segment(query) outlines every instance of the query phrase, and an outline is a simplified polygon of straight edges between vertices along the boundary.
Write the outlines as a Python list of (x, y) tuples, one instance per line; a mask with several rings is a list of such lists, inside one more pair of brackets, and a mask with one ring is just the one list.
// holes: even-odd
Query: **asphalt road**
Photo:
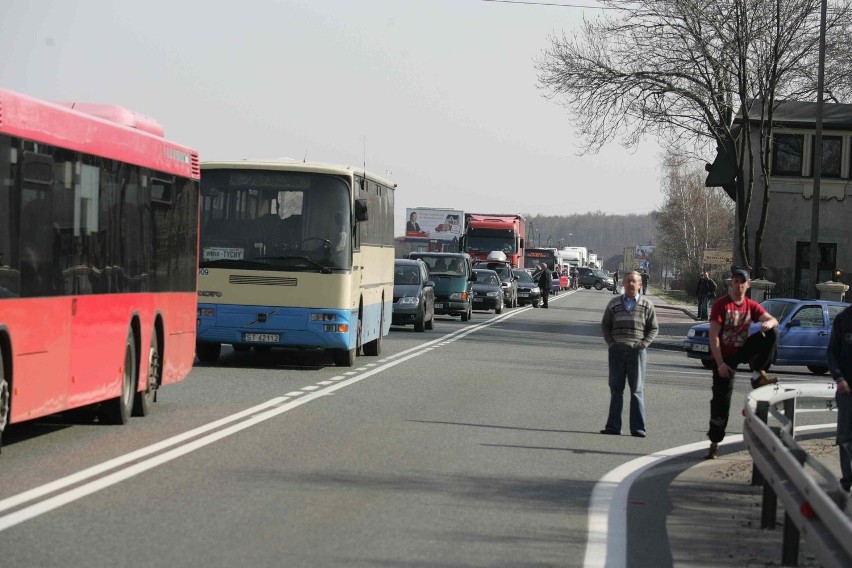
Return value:
[[(0, 566), (405, 566), (405, 567), (588, 566), (589, 508), (594, 486), (608, 473), (638, 457), (704, 440), (709, 385), (707, 372), (677, 351), (650, 350), (646, 388), (648, 438), (601, 436), (608, 406), (606, 351), (598, 329), (603, 306), (613, 296), (605, 291), (582, 290), (552, 298), (550, 309), (514, 308), (501, 316), (477, 312), (469, 323), (439, 318), (432, 332), (416, 333), (411, 328), (393, 328), (380, 357), (360, 357), (351, 372), (316, 354), (224, 352), (218, 365), (198, 365), (184, 382), (163, 388), (149, 418), (134, 418), (127, 427), (103, 426), (71, 415), (9, 427), (0, 459)], [(626, 542), (643, 560), (672, 563), (664, 526), (669, 504), (663, 496), (672, 475), (653, 475), (643, 480), (626, 528)], [(741, 416), (732, 411), (730, 431), (740, 432)]]

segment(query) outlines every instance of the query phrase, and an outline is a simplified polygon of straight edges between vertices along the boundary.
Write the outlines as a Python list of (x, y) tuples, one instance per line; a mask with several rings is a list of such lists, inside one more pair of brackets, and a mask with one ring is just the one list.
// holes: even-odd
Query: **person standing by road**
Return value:
[(698, 301), (698, 320), (707, 320), (709, 316), (708, 309), (710, 301), (715, 295), (717, 285), (709, 276), (707, 272), (703, 272), (698, 282), (696, 290), (696, 294)]
[[(752, 371), (751, 386), (755, 388), (777, 382), (777, 378), (768, 376), (766, 372), (774, 357), (777, 343), (777, 329), (778, 321), (759, 304), (745, 295), (750, 285), (750, 276), (747, 270), (735, 266), (732, 270), (729, 293), (714, 302), (710, 314), (709, 343), (713, 361), (712, 370), (713, 377), (709, 427), (707, 435), (711, 443), (706, 459), (716, 459), (718, 455), (718, 445), (724, 438), (728, 421), (735, 374), (738, 364), (748, 363)], [(757, 321), (761, 322), (760, 332), (749, 336), (750, 324)]]
[(608, 353), (610, 404), (605, 428), (599, 432), (603, 434), (620, 435), (622, 424), (623, 395), (626, 383), (630, 389), (629, 425), (632, 436), (645, 438), (646, 432), (644, 402), (644, 388), (646, 372), (647, 347), (653, 342), (659, 330), (654, 305), (645, 297), (640, 297), (641, 277), (636, 271), (630, 271), (625, 274), (623, 280), (623, 294), (611, 300), (605, 309), (601, 324), (602, 334), (609, 348)]
[(647, 270), (643, 270), (641, 274), (641, 292), (643, 296), (647, 294), (647, 288), (649, 280), (649, 275)]
[(613, 278), (613, 293), (614, 295), (618, 294), (619, 272), (617, 269), (614, 273)]
[(836, 441), (839, 448), (839, 454), (841, 474), (840, 484), (847, 493), (852, 487), (852, 389), (849, 384), (852, 379), (852, 305), (838, 315), (833, 322), (829, 342), (827, 359), (830, 372), (836, 383), (837, 421)]
[(550, 271), (545, 263), (540, 263), (538, 272), (535, 275), (535, 279), (541, 291), (542, 305), (543, 308), (549, 308), (548, 301), (552, 283), (552, 277)]

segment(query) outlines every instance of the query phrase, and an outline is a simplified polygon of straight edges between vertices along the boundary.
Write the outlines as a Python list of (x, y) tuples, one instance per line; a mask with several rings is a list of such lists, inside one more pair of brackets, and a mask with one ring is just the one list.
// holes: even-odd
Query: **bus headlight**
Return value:
[(311, 313), (311, 321), (336, 321), (336, 314), (330, 313)]
[(200, 317), (210, 317), (215, 316), (215, 309), (213, 308), (198, 308), (197, 311), (197, 315)]
[(323, 332), (330, 332), (349, 333), (349, 324), (323, 324)]

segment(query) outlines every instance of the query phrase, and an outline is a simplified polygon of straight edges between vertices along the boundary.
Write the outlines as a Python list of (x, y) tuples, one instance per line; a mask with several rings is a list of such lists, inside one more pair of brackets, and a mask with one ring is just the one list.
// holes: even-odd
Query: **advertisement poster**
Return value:
[(655, 245), (635, 245), (634, 260), (640, 261), (649, 260), (653, 254), (655, 249)]
[(419, 237), (435, 239), (446, 241), (457, 241), (462, 235), (463, 229), (464, 215), (462, 211), (447, 209), (414, 208), (406, 210), (406, 237)]

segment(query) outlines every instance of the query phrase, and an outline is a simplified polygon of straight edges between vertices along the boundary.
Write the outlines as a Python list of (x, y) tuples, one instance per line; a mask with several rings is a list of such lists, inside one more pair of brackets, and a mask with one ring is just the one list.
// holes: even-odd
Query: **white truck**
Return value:
[(588, 263), (588, 252), (586, 247), (565, 247), (559, 250), (559, 254), (562, 259), (564, 264), (567, 264), (573, 267), (585, 267)]

